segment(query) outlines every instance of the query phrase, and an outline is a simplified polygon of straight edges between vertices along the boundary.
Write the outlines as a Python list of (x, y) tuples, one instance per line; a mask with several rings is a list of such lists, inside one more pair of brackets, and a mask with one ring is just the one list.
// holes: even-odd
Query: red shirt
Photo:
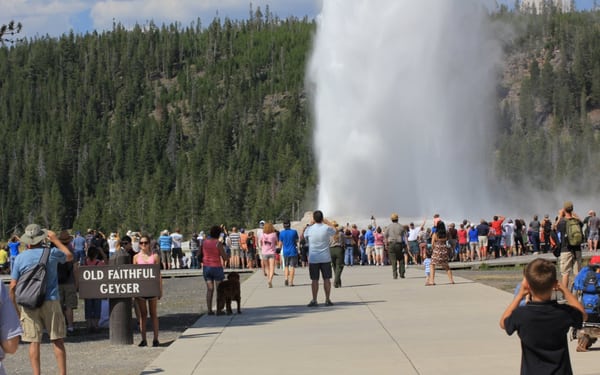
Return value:
[(467, 231), (464, 229), (460, 229), (457, 231), (458, 235), (458, 240), (459, 244), (463, 245), (468, 243), (467, 236)]

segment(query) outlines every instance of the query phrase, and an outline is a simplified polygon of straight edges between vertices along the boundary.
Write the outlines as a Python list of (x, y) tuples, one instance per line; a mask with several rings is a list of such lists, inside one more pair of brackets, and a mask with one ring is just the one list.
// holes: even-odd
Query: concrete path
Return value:
[[(520, 344), (517, 335), (507, 336), (498, 326), (499, 317), (513, 297), (508, 293), (457, 277), (455, 286), (449, 284), (444, 272), (436, 273), (436, 286), (424, 287), (423, 269), (410, 266), (406, 279), (392, 280), (390, 267), (358, 267), (344, 268), (342, 288), (332, 290), (333, 307), (325, 307), (321, 284), (319, 294), (319, 307), (311, 308), (306, 306), (310, 299), (310, 285), (306, 268), (298, 270), (294, 287), (284, 287), (282, 276), (275, 276), (273, 289), (268, 289), (262, 272), (257, 272), (242, 284), (242, 314), (229, 316), (204, 316), (188, 329), (145, 369), (141, 374), (315, 374), (319, 373), (342, 374), (475, 374), (518, 374), (520, 366)], [(575, 374), (596, 374), (600, 373), (599, 352), (576, 353), (576, 342), (572, 340), (569, 345)]]

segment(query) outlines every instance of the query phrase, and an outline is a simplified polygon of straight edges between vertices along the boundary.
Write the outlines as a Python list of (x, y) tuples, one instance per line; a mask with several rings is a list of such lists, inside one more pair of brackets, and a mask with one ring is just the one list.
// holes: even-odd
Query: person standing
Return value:
[(336, 231), (334, 235), (330, 237), (330, 241), (329, 246), (332, 264), (334, 275), (334, 287), (339, 289), (342, 285), (341, 276), (344, 266), (344, 255), (343, 242), (344, 244), (343, 236), (344, 238), (343, 230), (339, 226), (337, 222), (333, 221), (332, 223)]
[(9, 293), (3, 282), (0, 282), (0, 375), (6, 375), (6, 373), (2, 362), (5, 353), (14, 354), (17, 350), (19, 346), (20, 337), (23, 333), (17, 312), (10, 298)]
[(180, 232), (180, 228), (176, 228), (174, 232), (170, 234), (171, 240), (171, 246), (173, 261), (173, 268), (179, 269), (183, 267), (182, 262), (183, 255), (182, 246), (183, 237)]
[(588, 230), (589, 228), (588, 235), (588, 251), (598, 251), (598, 243), (600, 236), (600, 217), (597, 217), (595, 210), (589, 211), (589, 216), (587, 224)]
[(241, 268), (241, 236), (238, 231), (237, 227), (233, 226), (231, 230), (228, 237), (228, 241), (231, 251), (231, 268), (236, 269)]
[(331, 255), (329, 247), (330, 239), (336, 232), (333, 223), (323, 217), (322, 211), (318, 210), (313, 212), (313, 219), (310, 226), (305, 229), (304, 236), (308, 242), (308, 250), (309, 272), (311, 283), (312, 300), (308, 304), (309, 308), (318, 306), (317, 300), (320, 274), (323, 278), (323, 284), (325, 296), (325, 303), (328, 307), (333, 305), (330, 299), (332, 270), (331, 261)]
[(86, 252), (87, 247), (85, 239), (78, 230), (75, 236), (72, 241), (72, 245), (74, 250), (74, 260), (75, 264), (81, 265), (85, 262)]
[(228, 257), (223, 245), (219, 240), (221, 229), (219, 226), (215, 225), (210, 228), (208, 239), (207, 237), (203, 240), (200, 252), (200, 259), (202, 259), (203, 275), (207, 288), (206, 294), (207, 312), (208, 315), (214, 315), (213, 304), (213, 295), (218, 286), (225, 278), (224, 273), (223, 266)]
[[(58, 281), (60, 300), (64, 315), (67, 322), (67, 331), (69, 335), (74, 332), (74, 321), (73, 310), (77, 309), (78, 303), (76, 280), (74, 260), (57, 265), (57, 269)], [(72, 237), (67, 230), (63, 230), (57, 238), (72, 252)]]
[(529, 236), (528, 236), (533, 248), (534, 255), (538, 254), (540, 250), (540, 227), (541, 225), (538, 219), (538, 215), (534, 215), (532, 220), (529, 224), (528, 232)]
[(43, 229), (37, 224), (29, 224), (20, 240), (29, 248), (17, 257), (11, 271), (10, 292), (11, 299), (16, 307), (16, 286), (19, 279), (25, 272), (38, 263), (43, 253), (47, 239), (55, 246), (51, 248), (47, 264), (46, 287), (46, 293), (45, 300), (39, 308), (31, 309), (20, 306), (20, 317), (23, 324), (24, 332), (22, 340), (30, 343), (29, 350), (29, 356), (33, 374), (37, 375), (41, 374), (40, 349), (43, 331), (48, 331), (53, 347), (59, 374), (65, 375), (67, 370), (66, 364), (67, 358), (64, 340), (66, 333), (65, 321), (60, 302), (58, 283), (57, 265), (73, 260), (73, 256), (69, 249), (61, 242), (53, 231)]
[(167, 270), (171, 268), (172, 246), (172, 239), (169, 235), (168, 230), (164, 229), (158, 239), (158, 243), (160, 251), (162, 264), (163, 264), (163, 269)]
[(420, 264), (424, 258), (420, 256), (420, 252), (418, 240), (418, 236), (420, 231), (420, 227), (415, 227), (415, 225), (412, 221), (409, 225), (409, 229), (408, 231), (407, 238), (409, 254), (412, 259), (414, 264)]
[(451, 284), (454, 284), (453, 275), (448, 263), (449, 259), (447, 240), (447, 233), (445, 225), (443, 221), (439, 220), (436, 225), (436, 230), (432, 237), (432, 263), (430, 280), (427, 285), (435, 285), (435, 273), (436, 267), (442, 268), (446, 270)]
[(405, 278), (405, 266), (402, 253), (403, 247), (403, 242), (405, 235), (403, 226), (398, 223), (398, 214), (394, 213), (390, 217), (392, 224), (388, 225), (385, 231), (384, 236), (389, 248), (389, 256), (392, 267), (393, 280), (398, 278), (398, 262), (400, 265), (400, 278)]
[(573, 203), (570, 201), (566, 201), (560, 211), (559, 209), (558, 221), (556, 224), (556, 228), (559, 234), (560, 242), (560, 250), (561, 250), (559, 259), (561, 278), (561, 283), (565, 289), (569, 289), (569, 281), (570, 275), (576, 276), (581, 268), (582, 258), (582, 254), (580, 245), (570, 245), (567, 236), (567, 226), (570, 225), (569, 221), (577, 222), (581, 229), (582, 224), (580, 218), (573, 212)]
[(290, 221), (286, 219), (283, 223), (284, 228), (279, 235), (279, 246), (282, 250), (284, 261), (284, 275), (285, 279), (284, 284), (286, 286), (294, 286), (295, 269), (298, 265), (298, 247), (297, 247), (299, 239), (298, 232), (294, 229), (292, 229)]
[[(161, 277), (160, 288), (160, 295), (157, 297), (137, 297), (136, 300), (139, 310), (139, 327), (142, 340), (138, 345), (139, 347), (143, 347), (147, 346), (147, 338), (146, 334), (147, 330), (146, 326), (148, 313), (150, 314), (153, 330), (153, 347), (158, 347), (160, 344), (158, 339), (159, 333), (159, 321), (157, 311), (158, 300), (162, 297), (162, 279)], [(150, 243), (150, 239), (148, 235), (142, 235), (140, 239), (140, 252), (135, 255), (133, 259), (133, 264), (159, 264), (160, 260), (158, 254), (151, 251)]]
[(9, 250), (10, 262), (11, 270), (13, 266), (15, 258), (19, 255), (20, 249), (20, 240), (18, 236), (17, 235), (13, 235), (7, 245)]

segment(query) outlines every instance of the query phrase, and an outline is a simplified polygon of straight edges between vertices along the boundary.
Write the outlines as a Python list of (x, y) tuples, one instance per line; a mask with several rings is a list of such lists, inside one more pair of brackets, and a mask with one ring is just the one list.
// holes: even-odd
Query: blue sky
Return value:
[[(24, 25), (23, 36), (28, 37), (51, 35), (58, 36), (71, 30), (77, 33), (83, 33), (94, 30), (110, 30), (114, 21), (120, 22), (128, 28), (137, 23), (144, 24), (151, 20), (157, 24), (178, 22), (187, 27), (199, 17), (204, 25), (209, 24), (217, 15), (222, 18), (247, 19), (251, 2), (255, 8), (259, 6), (263, 9), (268, 4), (272, 12), (282, 18), (292, 16), (313, 18), (319, 13), (321, 1), (334, 1), (332, 0), (139, 0), (0, 0), (0, 24), (5, 24), (11, 20), (20, 21)], [(578, 9), (589, 9), (592, 5), (594, 0), (576, 0)], [(515, 0), (499, 0), (512, 6)], [(461, 0), (435, 0), (439, 1), (463, 1)]]

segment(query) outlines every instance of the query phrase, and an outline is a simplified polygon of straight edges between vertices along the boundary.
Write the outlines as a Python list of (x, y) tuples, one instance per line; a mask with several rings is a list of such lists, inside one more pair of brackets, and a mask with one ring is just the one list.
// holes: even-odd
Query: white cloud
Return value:
[[(275, 1), (257, 0), (250, 1), (246, 0), (173, 0), (169, 1), (159, 0), (105, 0), (96, 2), (91, 11), (91, 17), (94, 23), (94, 28), (105, 29), (112, 27), (113, 21), (121, 22), (126, 26), (130, 26), (136, 23), (145, 23), (152, 19), (156, 24), (169, 23), (177, 21), (186, 26), (198, 18), (205, 24), (210, 23), (215, 16), (235, 18), (247, 18), (250, 8), (251, 1), (255, 10), (259, 5), (263, 10), (268, 3), (271, 11), (281, 17), (292, 15), (302, 16), (306, 14), (310, 16), (314, 15), (316, 8), (317, 0), (279, 0)], [(302, 9), (306, 10), (304, 14), (298, 14)]]
[(262, 10), (268, 5), (273, 13), (283, 18), (292, 15), (300, 17), (307, 15), (312, 18), (318, 11), (321, 0), (130, 0), (0, 0), (0, 25), (13, 20), (23, 23), (23, 35), (29, 37), (46, 35), (57, 36), (73, 29), (77, 31), (108, 30), (112, 28), (113, 21), (118, 21), (128, 28), (136, 23), (144, 24), (151, 20), (158, 24), (178, 22), (186, 26), (200, 18), (205, 26), (209, 24), (217, 14), (222, 18), (247, 19), (251, 2), (255, 9), (260, 6)]

